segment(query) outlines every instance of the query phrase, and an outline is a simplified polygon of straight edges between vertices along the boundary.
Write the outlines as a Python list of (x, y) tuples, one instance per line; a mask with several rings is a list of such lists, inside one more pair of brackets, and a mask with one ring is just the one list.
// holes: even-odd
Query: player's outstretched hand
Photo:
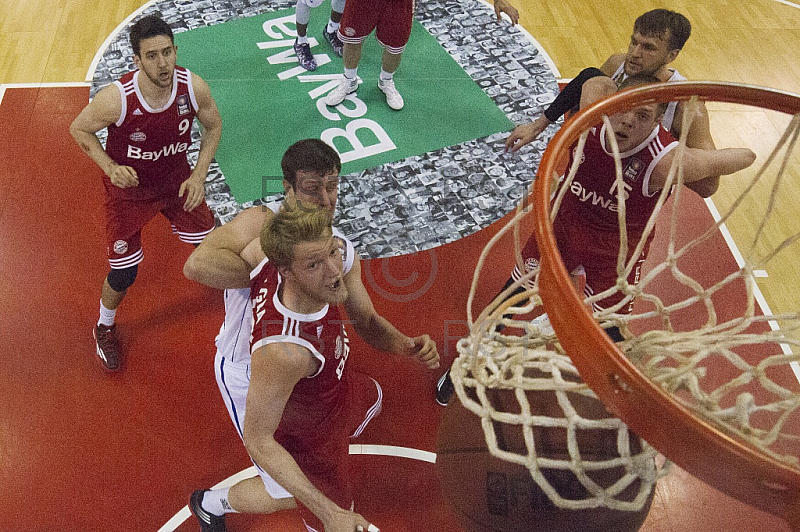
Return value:
[(426, 365), (430, 369), (435, 369), (439, 368), (439, 354), (437, 350), (436, 343), (431, 339), (429, 335), (425, 334), (414, 338), (410, 338), (406, 348), (406, 353), (418, 359)]
[(542, 115), (530, 123), (517, 126), (506, 140), (505, 149), (506, 152), (515, 152), (524, 146), (535, 140), (551, 123), (544, 115)]
[(519, 15), (518, 10), (511, 5), (507, 0), (494, 0), (494, 8), (497, 18), (497, 23), (501, 22), (502, 18), (501, 14), (506, 13), (509, 17), (511, 19), (512, 25), (516, 25), (519, 19)]
[(126, 188), (137, 187), (139, 183), (138, 174), (131, 166), (115, 165), (108, 174), (112, 184), (120, 188)]
[(357, 513), (343, 509), (339, 509), (329, 520), (324, 522), (324, 528), (325, 532), (351, 532), (368, 531), (373, 532), (378, 531), (377, 527), (369, 523), (364, 517)]
[(178, 195), (180, 197), (186, 196), (184, 207), (184, 211), (189, 212), (201, 204), (205, 196), (205, 187), (204, 182), (190, 177), (181, 184)]

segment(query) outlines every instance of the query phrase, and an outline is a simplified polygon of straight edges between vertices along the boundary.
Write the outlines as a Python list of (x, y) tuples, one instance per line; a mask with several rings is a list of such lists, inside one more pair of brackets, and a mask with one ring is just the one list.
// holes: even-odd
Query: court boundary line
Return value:
[[(726, 225), (720, 222), (721, 216), (712, 198), (704, 198), (704, 201), (714, 220), (719, 226), (719, 230), (727, 245), (739, 268), (742, 268), (745, 264), (744, 258)], [(774, 315), (760, 288), (757, 283), (753, 283), (753, 293), (760, 310), (766, 316), (772, 316)], [(800, 364), (791, 361), (790, 365), (799, 383), (800, 381)], [(781, 343), (781, 349), (785, 355), (793, 355), (790, 345)], [(781, 329), (776, 320), (768, 320), (768, 324), (773, 331)], [(758, 270), (758, 274), (754, 277), (766, 277), (766, 271), (762, 270)]]
[(3, 98), (7, 89), (28, 88), (75, 87), (91, 87), (90, 83), (86, 82), (42, 82), (38, 83), (8, 83), (0, 84), (0, 105), (2, 105)]
[(774, 0), (777, 2), (781, 3), (790, 7), (792, 7), (800, 9), (800, 4), (797, 4), (788, 0)]
[[(349, 455), (369, 455), (405, 458), (431, 463), (436, 463), (436, 454), (432, 452), (406, 447), (387, 445), (359, 444), (350, 444), (349, 449)], [(173, 532), (192, 515), (187, 504), (174, 515), (160, 528), (157, 532)], [(218, 489), (232, 486), (242, 480), (258, 475), (256, 467), (252, 466), (229, 477), (215, 485), (210, 489)]]

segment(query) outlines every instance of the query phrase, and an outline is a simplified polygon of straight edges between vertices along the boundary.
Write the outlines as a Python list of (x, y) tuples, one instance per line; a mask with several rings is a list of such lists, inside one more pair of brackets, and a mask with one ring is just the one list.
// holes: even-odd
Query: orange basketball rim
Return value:
[(560, 342), (586, 382), (613, 413), (667, 457), (695, 476), (741, 501), (787, 519), (795, 530), (800, 530), (800, 469), (775, 459), (733, 438), (696, 416), (653, 382), (632, 363), (604, 332), (573, 287), (558, 254), (551, 221), (550, 191), (554, 180), (553, 174), (582, 132), (601, 122), (603, 116), (620, 112), (639, 104), (687, 100), (695, 96), (700, 100), (751, 105), (795, 115), (800, 112), (800, 95), (748, 85), (713, 82), (671, 82), (635, 87), (598, 102), (579, 113), (564, 125), (550, 143), (543, 157), (534, 190), (535, 236), (542, 251), (539, 278), (539, 292)]

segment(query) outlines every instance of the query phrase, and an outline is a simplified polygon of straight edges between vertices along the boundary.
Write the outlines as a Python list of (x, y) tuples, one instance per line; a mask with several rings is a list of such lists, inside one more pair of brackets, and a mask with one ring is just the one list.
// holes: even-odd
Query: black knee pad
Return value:
[(136, 278), (138, 271), (138, 264), (130, 267), (122, 269), (111, 269), (107, 277), (107, 281), (109, 285), (114, 291), (119, 292), (125, 291), (129, 287), (132, 285)]
[(621, 332), (619, 328), (615, 326), (605, 329), (606, 334), (616, 343), (621, 342), (625, 339)]

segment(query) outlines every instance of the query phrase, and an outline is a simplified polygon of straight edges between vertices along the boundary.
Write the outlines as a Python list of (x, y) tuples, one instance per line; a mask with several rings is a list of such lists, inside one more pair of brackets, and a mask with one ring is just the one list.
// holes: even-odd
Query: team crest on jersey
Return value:
[(130, 140), (136, 142), (143, 142), (146, 140), (146, 136), (144, 132), (140, 131), (136, 131), (129, 136)]
[(532, 258), (527, 258), (524, 263), (526, 272), (529, 272), (534, 271), (538, 269), (540, 264), (538, 259)]
[(127, 252), (128, 248), (127, 242), (123, 240), (116, 240), (113, 245), (113, 250), (115, 254), (121, 255)]
[(623, 170), (623, 176), (625, 180), (630, 181), (636, 181), (644, 167), (644, 163), (636, 157), (632, 157), (628, 162)]
[(177, 99), (177, 104), (178, 114), (181, 115), (189, 114), (190, 110), (188, 96), (186, 95), (180, 95)]

